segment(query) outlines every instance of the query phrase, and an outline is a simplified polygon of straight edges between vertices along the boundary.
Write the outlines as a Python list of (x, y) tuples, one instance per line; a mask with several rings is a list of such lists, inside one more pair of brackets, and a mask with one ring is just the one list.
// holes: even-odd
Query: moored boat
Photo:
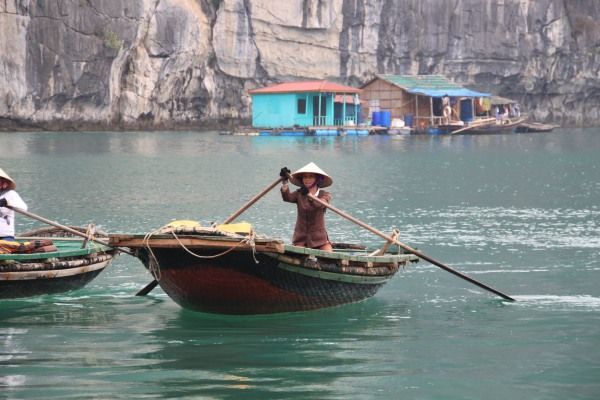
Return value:
[(360, 301), (372, 296), (404, 266), (419, 259), (415, 255), (391, 253), (386, 248), (370, 253), (363, 246), (347, 245), (336, 245), (333, 252), (328, 252), (285, 244), (280, 240), (258, 236), (252, 231), (234, 232), (220, 228), (195, 227), (175, 228), (168, 227), (150, 235), (111, 234), (110, 245), (130, 248), (151, 272), (165, 292), (182, 307), (203, 312), (230, 314), (260, 314), (312, 310)]
[(545, 132), (551, 132), (554, 128), (558, 128), (558, 125), (546, 124), (534, 122), (523, 122), (517, 126), (515, 131), (519, 133)]
[[(0, 299), (8, 299), (60, 293), (82, 288), (109, 266), (115, 256), (116, 249), (96, 243), (92, 240), (86, 240), (54, 227), (35, 229), (22, 234), (16, 240), (21, 243), (28, 244), (39, 242), (46, 244), (42, 252), (0, 254)], [(87, 228), (69, 227), (78, 231), (85, 233)], [(95, 237), (107, 236), (103, 233), (96, 233)]]
[(491, 122), (471, 125), (463, 129), (452, 132), (452, 134), (495, 134), (510, 133), (514, 132), (516, 127), (520, 125), (524, 120), (524, 118), (507, 118), (499, 120)]

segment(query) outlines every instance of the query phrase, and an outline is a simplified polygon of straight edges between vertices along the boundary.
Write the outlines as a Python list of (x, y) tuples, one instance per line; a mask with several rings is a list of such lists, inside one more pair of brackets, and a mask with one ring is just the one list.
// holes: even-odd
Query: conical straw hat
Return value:
[(16, 184), (14, 180), (1, 168), (0, 169), (0, 177), (5, 179), (9, 181), (10, 183), (9, 187), (11, 190), (15, 190), (16, 188)]
[(290, 182), (297, 186), (302, 186), (302, 174), (307, 173), (311, 173), (319, 175), (322, 177), (322, 181), (318, 183), (318, 186), (322, 188), (330, 186), (333, 182), (332, 178), (328, 175), (322, 170), (314, 163), (310, 161), (310, 163), (299, 169), (291, 174)]

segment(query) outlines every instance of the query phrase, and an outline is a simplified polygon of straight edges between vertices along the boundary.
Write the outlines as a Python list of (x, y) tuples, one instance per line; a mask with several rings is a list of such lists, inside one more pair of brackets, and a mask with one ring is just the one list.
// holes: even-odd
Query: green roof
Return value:
[(447, 94), (451, 96), (484, 97), (489, 97), (490, 94), (471, 90), (452, 82), (442, 75), (389, 75), (383, 74), (376, 77), (403, 89), (410, 93), (421, 94), (434, 97), (438, 97)]
[(427, 89), (450, 89), (463, 88), (460, 86), (450, 81), (445, 77), (441, 75), (377, 75), (378, 77), (391, 83), (406, 89), (422, 88)]

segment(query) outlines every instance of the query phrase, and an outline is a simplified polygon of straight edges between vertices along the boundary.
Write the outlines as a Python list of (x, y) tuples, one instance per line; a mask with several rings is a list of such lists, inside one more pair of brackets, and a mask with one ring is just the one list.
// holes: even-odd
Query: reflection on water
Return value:
[[(14, 372), (2, 382), (5, 387), (18, 388), (33, 396), (59, 397), (63, 385), (83, 396), (117, 396), (147, 393), (149, 388), (163, 398), (179, 397), (197, 388), (206, 396), (239, 398), (235, 393), (239, 391), (254, 398), (269, 394), (284, 393), (293, 398), (326, 397), (345, 391), (342, 385), (335, 383), (338, 379), (356, 374), (380, 374), (385, 353), (378, 350), (364, 353), (361, 348), (393, 337), (402, 338), (399, 322), (410, 318), (407, 307), (402, 305), (391, 308), (376, 300), (318, 312), (250, 317), (228, 317), (189, 312), (148, 298), (131, 298), (127, 301), (106, 297), (47, 296), (43, 301), (25, 300), (10, 302), (0, 313), (0, 322), (11, 329), (0, 329), (1, 363)], [(93, 387), (94, 382), (108, 379), (112, 382), (110, 387)]]
[[(184, 155), (198, 155), (219, 152), (228, 155), (232, 153), (246, 154), (251, 151), (256, 154), (280, 152), (292, 154), (298, 152), (318, 152), (339, 153), (346, 155), (357, 153), (366, 154), (390, 151), (405, 153), (417, 151), (434, 152), (444, 149), (457, 153), (479, 150), (497, 151), (508, 150), (523, 153), (543, 151), (548, 154), (559, 155), (563, 153), (590, 149), (590, 146), (597, 148), (600, 133), (587, 130), (559, 130), (551, 134), (491, 135), (468, 135), (450, 136), (444, 135), (392, 136), (382, 135), (378, 136), (310, 137), (221, 136), (214, 132), (68, 132), (0, 133), (0, 145), (7, 158), (17, 159), (26, 155), (68, 155), (85, 154), (89, 155), (118, 154), (138, 155), (150, 157), (166, 153)], [(552, 134), (552, 141), (547, 139)]]
[[(150, 356), (161, 360), (160, 368), (192, 374), (196, 377), (199, 387), (203, 387), (205, 394), (219, 396), (228, 388), (243, 392), (254, 398), (285, 391), (291, 398), (328, 397), (340, 390), (337, 380), (364, 370), (373, 375), (380, 373), (377, 369), (381, 360), (379, 352), (369, 353), (359, 352), (357, 346), (367, 346), (391, 335), (398, 336), (393, 330), (397, 329), (396, 322), (381, 314), (380, 304), (375, 300), (340, 308), (310, 313), (289, 314), (272, 316), (238, 317), (224, 317), (181, 311), (161, 329), (154, 330), (147, 335), (152, 339), (163, 344), (157, 353)], [(176, 396), (178, 388), (165, 381), (163, 393)], [(402, 316), (406, 316), (407, 308), (394, 310)], [(231, 397), (238, 397), (232, 392)]]

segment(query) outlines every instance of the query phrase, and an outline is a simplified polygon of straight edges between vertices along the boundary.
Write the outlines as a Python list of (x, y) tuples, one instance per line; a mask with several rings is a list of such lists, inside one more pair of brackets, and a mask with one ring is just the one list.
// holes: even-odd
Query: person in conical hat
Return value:
[(22, 209), (27, 210), (27, 206), (26, 204), (15, 190), (16, 188), (16, 182), (0, 167), (0, 240), (14, 241), (15, 229), (14, 225), (15, 213), (12, 209), (5, 207), (8, 205)]
[[(330, 193), (321, 189), (330, 186), (333, 182), (332, 178), (321, 169), (315, 163), (311, 162), (290, 175), (290, 170), (285, 167), (281, 169), (280, 174), (282, 178), (281, 194), (283, 201), (297, 204), (297, 217), (292, 242), (295, 246), (314, 248), (326, 251), (332, 251), (332, 246), (325, 227), (325, 217), (326, 207), (312, 200), (308, 195), (308, 193), (328, 203), (330, 202), (332, 197)], [(291, 193), (288, 183), (288, 176), (290, 182), (300, 188)]]
[(291, 174), (290, 182), (295, 185), (301, 187), (303, 186), (302, 178), (306, 172), (307, 173), (316, 175), (317, 181), (314, 183), (320, 188), (329, 187), (333, 183), (332, 178), (317, 166), (314, 162), (310, 162), (310, 163)]

